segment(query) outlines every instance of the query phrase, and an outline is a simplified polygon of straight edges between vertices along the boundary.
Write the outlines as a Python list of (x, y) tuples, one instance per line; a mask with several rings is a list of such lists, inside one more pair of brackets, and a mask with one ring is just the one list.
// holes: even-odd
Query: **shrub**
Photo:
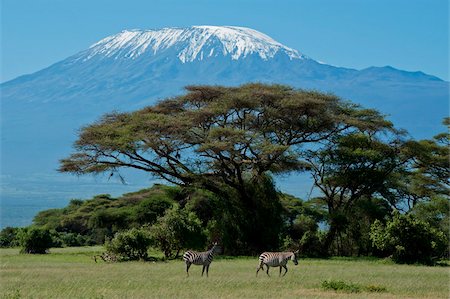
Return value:
[(378, 220), (375, 221), (371, 228), (370, 238), (374, 246), (381, 250), (384, 250), (386, 254), (391, 254), (394, 262), (399, 263), (416, 263), (431, 264), (446, 254), (446, 246), (448, 241), (444, 233), (431, 227), (429, 223), (417, 219), (411, 214), (402, 215), (396, 211), (392, 219), (384, 225)]
[(326, 280), (321, 283), (323, 289), (328, 290), (342, 291), (347, 292), (356, 293), (361, 291), (361, 286), (351, 283), (346, 283), (342, 281), (331, 280), (329, 281)]
[(342, 292), (357, 293), (361, 291), (372, 292), (386, 292), (387, 290), (385, 287), (377, 285), (367, 285), (363, 286), (359, 284), (351, 283), (347, 283), (343, 281), (337, 280), (328, 280), (330, 281), (324, 280), (321, 285), (323, 289), (327, 290), (342, 291)]
[(62, 246), (68, 247), (83, 246), (91, 245), (88, 241), (87, 237), (76, 233), (72, 233), (62, 232), (63, 233), (59, 233), (58, 237), (62, 244)]
[(22, 248), (21, 251), (22, 253), (37, 254), (42, 254), (46, 253), (48, 249), (52, 246), (53, 242), (52, 236), (48, 230), (32, 227), (24, 228), (19, 231), (18, 235), (19, 243)]
[(381, 286), (377, 285), (368, 285), (364, 287), (365, 290), (369, 292), (385, 292), (387, 291), (386, 287)]
[(146, 259), (148, 255), (147, 251), (151, 243), (151, 239), (148, 230), (143, 228), (134, 228), (129, 230), (121, 232), (116, 233), (113, 239), (105, 243), (107, 251), (112, 253), (118, 256), (124, 260), (133, 260)]
[(164, 254), (166, 258), (177, 257), (181, 249), (186, 248), (203, 248), (205, 241), (205, 236), (201, 226), (201, 222), (195, 214), (179, 208), (178, 204), (175, 204), (171, 209), (167, 210), (164, 216), (158, 218), (156, 222), (150, 229), (152, 237), (156, 245)]
[(11, 247), (18, 246), (19, 242), (17, 238), (17, 234), (19, 230), (19, 228), (10, 227), (6, 227), (0, 231), (0, 247), (4, 248), (5, 247)]

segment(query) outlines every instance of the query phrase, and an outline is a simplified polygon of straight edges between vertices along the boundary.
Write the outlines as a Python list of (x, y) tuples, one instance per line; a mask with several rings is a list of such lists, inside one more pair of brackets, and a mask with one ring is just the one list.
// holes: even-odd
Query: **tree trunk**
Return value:
[(330, 255), (330, 248), (332, 244), (336, 237), (338, 229), (337, 230), (337, 226), (332, 220), (330, 223), (330, 227), (325, 239), (324, 244), (323, 248), (322, 246), (323, 251), (322, 254), (326, 256)]

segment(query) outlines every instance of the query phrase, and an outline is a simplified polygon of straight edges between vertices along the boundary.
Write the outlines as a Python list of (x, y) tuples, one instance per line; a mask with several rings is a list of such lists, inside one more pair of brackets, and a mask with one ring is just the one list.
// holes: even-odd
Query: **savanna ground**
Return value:
[[(186, 277), (184, 263), (180, 260), (164, 262), (136, 262), (106, 263), (102, 261), (95, 263), (91, 256), (103, 252), (102, 247), (52, 249), (50, 254), (42, 255), (29, 255), (19, 254), (19, 249), (1, 249), (1, 285), (0, 294), (1, 298), (449, 298), (449, 267), (433, 267), (410, 265), (396, 265), (383, 260), (373, 259), (336, 258), (327, 260), (313, 259), (300, 259), (298, 266), (288, 263), (289, 271), (285, 277), (278, 277), (278, 269), (271, 268), (271, 278), (261, 271), (256, 278), (257, 257), (229, 258), (216, 258), (211, 265), (209, 278), (201, 277), (201, 266), (191, 266), (190, 277)], [(330, 290), (326, 290), (321, 286), (324, 280), (333, 280), (378, 289), (386, 289), (379, 292), (371, 292), (364, 290), (357, 293)]]

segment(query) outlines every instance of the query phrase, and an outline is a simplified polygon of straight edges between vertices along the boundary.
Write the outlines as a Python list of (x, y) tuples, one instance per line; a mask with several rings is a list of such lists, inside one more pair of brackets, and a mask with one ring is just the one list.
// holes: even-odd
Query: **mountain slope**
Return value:
[[(33, 74), (22, 76), (0, 85), (2, 106), (1, 124), (2, 128), (2, 197), (17, 198), (58, 198), (67, 200), (75, 195), (85, 197), (100, 193), (110, 193), (114, 180), (106, 183), (102, 179), (77, 181), (65, 175), (56, 174), (57, 161), (69, 153), (77, 131), (80, 127), (95, 120), (104, 113), (114, 110), (132, 110), (154, 103), (160, 99), (182, 93), (184, 86), (191, 84), (213, 84), (236, 85), (252, 81), (287, 84), (300, 88), (311, 88), (333, 93), (371, 108), (376, 108), (389, 116), (397, 126), (406, 129), (417, 138), (430, 137), (441, 130), (440, 121), (448, 112), (449, 83), (420, 72), (408, 72), (389, 67), (372, 67), (362, 70), (337, 67), (320, 63), (296, 50), (290, 48), (257, 31), (241, 27), (195, 26), (188, 28), (167, 28), (159, 30), (128, 30), (105, 38), (83, 51)], [(148, 183), (149, 178), (141, 174), (129, 177), (130, 184), (136, 184), (135, 189), (143, 187)], [(132, 191), (133, 186), (123, 187), (118, 186), (117, 193), (121, 190)], [(304, 193), (288, 190), (301, 198)]]

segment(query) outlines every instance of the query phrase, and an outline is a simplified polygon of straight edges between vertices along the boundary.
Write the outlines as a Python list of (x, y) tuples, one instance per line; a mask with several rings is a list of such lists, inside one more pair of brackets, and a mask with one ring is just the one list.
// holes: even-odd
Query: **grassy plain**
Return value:
[[(164, 262), (133, 262), (115, 263), (93, 262), (92, 255), (102, 252), (103, 247), (52, 249), (50, 254), (42, 255), (20, 255), (18, 249), (0, 249), (0, 284), (0, 298), (228, 298), (449, 298), (449, 267), (434, 267), (403, 265), (397, 265), (374, 259), (350, 259), (341, 258), (325, 260), (313, 259), (301, 259), (298, 266), (288, 263), (289, 271), (285, 277), (278, 277), (278, 269), (271, 268), (271, 278), (261, 272), (255, 277), (257, 258), (216, 258), (211, 265), (209, 278), (201, 277), (201, 267), (191, 266), (190, 277), (186, 277), (184, 263), (180, 260)], [(324, 280), (333, 280), (386, 290), (381, 292), (362, 291), (358, 293), (338, 292), (321, 288)]]

